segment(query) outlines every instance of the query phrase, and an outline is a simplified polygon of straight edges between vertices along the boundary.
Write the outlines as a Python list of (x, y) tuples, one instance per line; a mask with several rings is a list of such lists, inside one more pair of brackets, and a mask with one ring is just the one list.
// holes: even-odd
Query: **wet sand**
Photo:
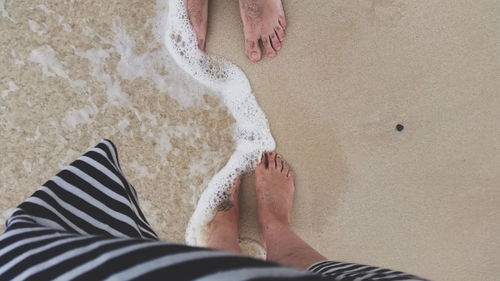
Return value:
[[(285, 45), (277, 57), (254, 64), (245, 59), (237, 0), (212, 0), (207, 50), (224, 56), (241, 67), (247, 74), (259, 103), (267, 116), (280, 153), (289, 160), (296, 173), (297, 197), (292, 223), (297, 232), (329, 258), (395, 268), (438, 280), (494, 280), (499, 275), (500, 227), (498, 223), (500, 168), (500, 135), (499, 54), (500, 27), (497, 19), (500, 6), (495, 0), (467, 1), (368, 1), (286, 0), (285, 7), (289, 24)], [(118, 146), (124, 171), (137, 189), (144, 209), (154, 228), (162, 238), (182, 243), (186, 223), (202, 188), (227, 159), (232, 151), (231, 132), (232, 119), (215, 96), (200, 89), (189, 89), (189, 79), (179, 80), (172, 70), (156, 64), (149, 70), (169, 83), (166, 89), (156, 84), (152, 76), (127, 78), (118, 70), (122, 44), (113, 39), (124, 31), (135, 41), (134, 54), (148, 54), (152, 62), (160, 49), (151, 32), (155, 8), (154, 1), (135, 1), (112, 3), (86, 1), (85, 5), (45, 1), (22, 2), (6, 0), (6, 14), (0, 11), (0, 59), (0, 145), (0, 211), (7, 213), (53, 174), (103, 137), (111, 138)], [(243, 237), (257, 239), (251, 177), (243, 180)], [(31, 56), (34, 49), (46, 55), (52, 53), (45, 46), (50, 46), (60, 68), (45, 68)], [(109, 56), (96, 61), (86, 58), (82, 51), (104, 49)], [(401, 132), (394, 129), (398, 123), (405, 126)], [(183, 97), (194, 90), (193, 96)]]
[(116, 144), (124, 173), (137, 190), (141, 200), (141, 205), (149, 221), (161, 238), (176, 242), (184, 242), (185, 229), (199, 196), (212, 176), (225, 164), (233, 149), (232, 132), (233, 120), (217, 95), (195, 85), (169, 62), (161, 43), (154, 39), (153, 29), (157, 10), (156, 1), (91, 2), (77, 3), (41, 0), (29, 2), (6, 1), (4, 14), (0, 10), (0, 62), (0, 156), (0, 211), (5, 219), (14, 208), (57, 172), (104, 138), (109, 138)]
[[(245, 59), (242, 30), (237, 1), (212, 0), (207, 51), (223, 55), (241, 67), (247, 74), (259, 103), (268, 117), (278, 152), (288, 159), (296, 172), (297, 197), (293, 220), (294, 229), (329, 258), (391, 267), (415, 273), (436, 280), (495, 280), (500, 273), (498, 269), (500, 246), (499, 208), (500, 204), (500, 128), (499, 59), (500, 25), (498, 21), (500, 6), (497, 1), (310, 1), (286, 0), (285, 6), (288, 22), (287, 37), (277, 57), (254, 64)], [(254, 223), (249, 219), (243, 235), (254, 236)], [(253, 213), (254, 205), (245, 203), (244, 211)], [(249, 191), (242, 199), (248, 203), (252, 195)], [(405, 128), (400, 132), (394, 128), (401, 123)], [(243, 190), (251, 190), (247, 180)]]

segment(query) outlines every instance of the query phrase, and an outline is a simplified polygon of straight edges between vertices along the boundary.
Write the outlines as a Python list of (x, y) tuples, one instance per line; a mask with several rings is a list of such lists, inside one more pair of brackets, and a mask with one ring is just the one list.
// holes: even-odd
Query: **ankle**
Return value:
[(276, 220), (268, 220), (264, 222), (259, 222), (261, 235), (264, 240), (271, 240), (275, 238), (280, 236), (280, 234), (287, 232), (291, 232), (292, 230), (288, 221)]

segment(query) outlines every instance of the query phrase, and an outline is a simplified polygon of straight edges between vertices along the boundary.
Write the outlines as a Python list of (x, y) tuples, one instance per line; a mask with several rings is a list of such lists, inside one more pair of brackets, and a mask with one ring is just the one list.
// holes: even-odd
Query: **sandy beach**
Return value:
[[(253, 64), (246, 58), (238, 2), (233, 0), (211, 0), (207, 52), (225, 57), (240, 67), (247, 75), (259, 104), (267, 116), (279, 152), (287, 159), (295, 171), (297, 191), (292, 221), (293, 228), (307, 241), (330, 259), (394, 268), (435, 280), (495, 280), (499, 277), (500, 145), (500, 96), (499, 92), (500, 4), (493, 0), (465, 1), (370, 1), (286, 0), (284, 6), (289, 26), (283, 48), (276, 57)], [(189, 78), (154, 62), (164, 54), (152, 31), (156, 14), (155, 1), (62, 3), (55, 1), (2, 1), (0, 12), (0, 163), (0, 210), (4, 216), (45, 181), (102, 138), (110, 138), (117, 144), (124, 172), (137, 189), (144, 209), (153, 227), (163, 239), (183, 243), (185, 227), (199, 195), (212, 175), (223, 166), (232, 152), (231, 127), (234, 121), (216, 95), (192, 84)], [(242, 237), (258, 240), (255, 199), (250, 175), (243, 178), (242, 212)], [(120, 63), (125, 57), (149, 66), (137, 76)]]
[[(451, 1), (284, 1), (289, 24), (284, 45), (277, 57), (255, 64), (248, 61), (243, 54), (244, 44), (237, 2), (228, 1), (212, 1), (207, 51), (223, 55), (245, 70), (260, 104), (268, 117), (278, 152), (288, 158), (296, 172), (297, 197), (293, 223), (297, 231), (330, 258), (392, 267), (423, 275), (434, 280), (494, 280), (500, 273), (496, 267), (500, 245), (496, 238), (499, 234), (500, 178), (500, 124), (499, 66), (500, 28), (497, 20), (500, 5), (494, 1), (459, 2)], [(405, 128), (400, 132), (394, 128), (401, 123)]]

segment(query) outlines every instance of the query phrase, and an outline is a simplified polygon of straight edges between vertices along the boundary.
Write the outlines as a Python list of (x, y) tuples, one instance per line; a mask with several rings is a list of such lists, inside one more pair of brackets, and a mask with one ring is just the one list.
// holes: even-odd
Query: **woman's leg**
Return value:
[(261, 235), (266, 247), (268, 260), (297, 268), (306, 269), (312, 264), (327, 259), (311, 247), (292, 231), (289, 224), (289, 219), (293, 204), (294, 190), (293, 172), (282, 158), (271, 152), (263, 154), (263, 158), (256, 168), (255, 175), (255, 182), (259, 208), (258, 213)]
[(326, 277), (330, 280), (424, 280), (424, 279), (402, 272), (360, 264), (329, 261), (293, 232), (289, 224), (290, 213), (292, 209), (294, 190), (293, 173), (287, 163), (279, 156), (274, 153), (265, 153), (255, 172), (255, 179), (259, 210), (259, 219), (261, 235), (267, 249), (267, 256), (269, 260), (293, 267), (304, 269)]
[(227, 200), (224, 200), (220, 206), (217, 213), (212, 221), (210, 225), (210, 232), (208, 240), (208, 247), (220, 250), (236, 253), (242, 253), (239, 244), (239, 197), (240, 179), (238, 178), (228, 192), (223, 195), (227, 197)]
[(251, 258), (224, 252), (156, 241), (156, 236), (140, 210), (135, 191), (122, 174), (116, 150), (110, 141), (105, 140), (63, 170), (41, 187), (29, 198), (18, 207), (6, 223), (6, 230), (0, 237), (0, 280), (162, 280), (166, 279), (179, 280), (267, 280), (271, 277), (275, 280), (316, 280), (311, 274)]

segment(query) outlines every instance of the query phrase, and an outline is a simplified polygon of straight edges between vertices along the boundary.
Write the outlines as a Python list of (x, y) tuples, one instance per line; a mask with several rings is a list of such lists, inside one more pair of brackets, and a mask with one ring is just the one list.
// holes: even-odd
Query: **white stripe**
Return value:
[(49, 228), (52, 230), (60, 230), (64, 232), (66, 232), (70, 231), (63, 226), (56, 222), (55, 221), (40, 217), (34, 216), (32, 216), (32, 217), (38, 225)]
[[(125, 191), (126, 189), (125, 187), (119, 178), (107, 168), (95, 160), (89, 157), (85, 156), (82, 156), (78, 159), (87, 163), (97, 169), (111, 179), (120, 185)], [(130, 201), (130, 205), (132, 209), (138, 218), (140, 220), (145, 224), (147, 224), (141, 217), (134, 203)]]
[(107, 146), (111, 153), (114, 161), (116, 165), (118, 170), (121, 172), (121, 168), (120, 170), (118, 159), (117, 156), (117, 152), (114, 148), (112, 144), (108, 141), (107, 140), (103, 140), (102, 143), (103, 143)]
[(145, 274), (153, 270), (161, 268), (170, 266), (192, 260), (209, 257), (233, 256), (235, 255), (225, 252), (219, 252), (204, 250), (200, 251), (175, 254), (164, 256), (139, 264), (120, 272), (114, 274), (110, 276), (104, 280), (116, 280), (121, 281), (130, 280)]
[(103, 253), (99, 257), (85, 263), (77, 267), (76, 267), (53, 280), (54, 281), (70, 280), (82, 274), (111, 259), (118, 256), (140, 249), (150, 247), (157, 246), (160, 244), (157, 242), (150, 242), (148, 243), (135, 244), (130, 246), (125, 246), (115, 250)]
[(66, 202), (59, 197), (51, 190), (48, 187), (44, 186), (38, 190), (45, 193), (49, 196), (53, 198), (60, 206), (73, 215), (80, 218), (95, 227), (107, 232), (113, 236), (118, 237), (127, 237), (129, 236), (113, 228), (109, 225), (100, 221), (84, 212), (70, 204)]
[(26, 238), (11, 244), (1, 249), (0, 250), (0, 256), (1, 256), (9, 252), (14, 249), (23, 245), (29, 243), (40, 241), (55, 237), (55, 234), (53, 233), (49, 233), (51, 234), (46, 234), (41, 236)]
[(338, 264), (331, 266), (326, 266), (323, 268), (321, 269), (328, 268), (328, 270), (326, 271), (324, 271), (320, 274), (332, 273), (344, 268), (346, 268), (354, 266), (358, 266), (358, 264), (354, 264), (350, 263), (346, 265), (345, 263), (340, 263), (342, 264)]
[[(20, 229), (10, 230), (0, 235), (0, 242), (3, 240), (15, 235), (20, 234), (21, 234), (34, 231), (32, 228), (22, 228)], [(38, 228), (35, 229), (38, 230), (43, 231)]]
[(88, 194), (84, 192), (80, 189), (72, 185), (63, 179), (55, 175), (51, 180), (59, 186), (65, 190), (75, 195), (81, 199), (87, 202), (93, 206), (107, 213), (115, 219), (125, 223), (129, 225), (135, 229), (139, 232), (137, 225), (130, 217), (109, 208), (99, 200), (96, 199)]
[(23, 215), (14, 215), (8, 218), (7, 223), (6, 221), (6, 225), (8, 225), (12, 222), (10, 221), (21, 219), (32, 219), (31, 216), (30, 216), (26, 214), (21, 214)]
[[(324, 261), (320, 261), (312, 264), (305, 270), (312, 272), (316, 272), (315, 271), (320, 269), (326, 266), (331, 265), (337, 264), (337, 262), (334, 263), (334, 262), (327, 260), (322, 260)], [(319, 267), (320, 268), (314, 268), (319, 266), (317, 265), (319, 265), (323, 263), (325, 263), (324, 265), (320, 266)]]
[[(153, 232), (152, 232), (149, 230), (139, 225), (139, 229), (140, 228), (142, 232), (145, 232), (149, 234), (153, 237), (158, 238), (158, 236)], [(143, 236), (141, 232), (141, 234), (144, 238), (144, 234)]]
[(35, 222), (30, 218), (31, 219), (23, 218), (15, 218), (11, 220), (10, 219), (9, 226), (9, 227), (14, 224), (17, 223), (21, 222), (35, 224)]
[[(68, 166), (64, 169), (72, 173), (76, 176), (87, 182), (95, 188), (100, 191), (106, 194), (111, 200), (115, 200), (120, 202), (124, 204), (133, 211), (137, 218), (146, 225), (150, 225), (142, 219), (138, 214), (134, 204), (126, 197), (117, 193), (103, 185), (95, 179), (79, 169), (73, 166)], [(149, 231), (145, 230), (147, 232), (156, 237), (157, 236)], [(138, 226), (143, 229), (139, 224)]]
[[(26, 258), (30, 256), (41, 252), (57, 246), (68, 242), (77, 241), (85, 239), (88, 239), (88, 237), (71, 237), (67, 238), (61, 239), (39, 247), (34, 249), (32, 249), (22, 254), (11, 260), (7, 263), (0, 267), (0, 275), (4, 273), (4, 272), (8, 270), (19, 262)], [(33, 264), (29, 265), (32, 266)], [(33, 240), (29, 241), (30, 242)]]
[(32, 215), (22, 214), (24, 215), (16, 215), (10, 218), (8, 222), (10, 228), (10, 225), (20, 221), (20, 219), (32, 220), (34, 221), (28, 221), (26, 222), (34, 224), (32, 228), (37, 229), (40, 227), (50, 228), (52, 230), (61, 230), (66, 232), (69, 230), (67, 230), (61, 225), (51, 220), (40, 217), (39, 217)]
[[(108, 148), (110, 151), (113, 158), (113, 161), (109, 159), (108, 155), (106, 153), (103, 149), (96, 147), (90, 150), (100, 154), (101, 155), (106, 158), (121, 175), (124, 178), (128, 185), (130, 185), (130, 184), (121, 170), (118, 164), (117, 155), (116, 157), (116, 152), (112, 146), (109, 142), (110, 141), (103, 140), (101, 143), (105, 144)], [(133, 208), (136, 215), (143, 223), (149, 226), (149, 224), (141, 218), (141, 217), (135, 207), (134, 201), (130, 203), (134, 206)], [(131, 186), (127, 187), (130, 189), (132, 196), (135, 201), (139, 206), (138, 198)], [(145, 232), (146, 232), (154, 237), (157, 237), (157, 235), (139, 225), (138, 227)]]
[(105, 151), (100, 148), (96, 147), (95, 147), (88, 151), (92, 151), (97, 153), (103, 156), (115, 169), (119, 171), (119, 169), (115, 163), (110, 159), (109, 158)]
[[(359, 281), (371, 276), (378, 274), (376, 273), (370, 274), (366, 274), (373, 271), (372, 270), (367, 272), (365, 272), (361, 271), (365, 268), (369, 267), (373, 267), (371, 266), (366, 265), (359, 268), (349, 270), (345, 271), (340, 275), (337, 278), (341, 279), (348, 275), (353, 274), (364, 274), (364, 275), (357, 278), (355, 280)], [(361, 278), (363, 279), (358, 279)]]
[(30, 202), (45, 208), (51, 211), (54, 215), (58, 217), (76, 231), (80, 233), (87, 233), (75, 225), (65, 217), (56, 210), (49, 204), (41, 199), (33, 196), (28, 198), (25, 202)]
[(275, 277), (290, 278), (297, 277), (306, 276), (310, 275), (310, 273), (303, 271), (296, 270), (291, 268), (279, 267), (259, 267), (255, 268), (243, 268), (214, 273), (194, 280), (199, 281), (211, 281), (215, 280), (220, 281), (227, 281), (246, 280), (256, 278), (268, 278)]
[[(130, 185), (123, 172), (120, 168), (119, 165), (116, 152), (112, 145), (108, 142), (110, 141), (103, 140), (102, 143), (103, 143), (107, 146), (110, 151), (113, 158), (113, 161), (110, 160), (104, 150), (101, 149), (96, 147), (95, 149), (103, 152), (95, 151), (98, 152), (106, 158), (116, 169), (125, 180), (126, 181), (128, 185)], [(138, 201), (139, 201), (135, 193), (131, 190), (132, 195), (138, 206)], [(140, 218), (139, 214), (136, 215)], [(141, 219), (141, 221), (145, 222)], [(130, 186), (129, 188), (132, 189)]]
[[(89, 245), (73, 249), (52, 258), (46, 261), (35, 266), (31, 266), (24, 271), (19, 274), (16, 278), (16, 280), (23, 280), (41, 271), (51, 267), (55, 266), (60, 263), (76, 256), (84, 254), (102, 246), (123, 240), (122, 238), (116, 238), (112, 239), (108, 239), (100, 241), (93, 242)], [(90, 238), (97, 236), (86, 236)]]
[(103, 185), (95, 179), (79, 169), (73, 166), (69, 166), (64, 169), (71, 172), (76, 176), (87, 182), (91, 185), (96, 189), (106, 194), (111, 200), (115, 200), (120, 202), (124, 204), (128, 207), (130, 207), (130, 201), (128, 201), (128, 198), (124, 197), (125, 196), (119, 194), (108, 188)]
[(110, 179), (114, 181), (118, 184), (124, 188), (123, 184), (119, 178), (111, 171), (106, 167), (97, 161), (87, 156), (82, 156), (77, 159), (85, 162), (93, 167), (103, 173)]

